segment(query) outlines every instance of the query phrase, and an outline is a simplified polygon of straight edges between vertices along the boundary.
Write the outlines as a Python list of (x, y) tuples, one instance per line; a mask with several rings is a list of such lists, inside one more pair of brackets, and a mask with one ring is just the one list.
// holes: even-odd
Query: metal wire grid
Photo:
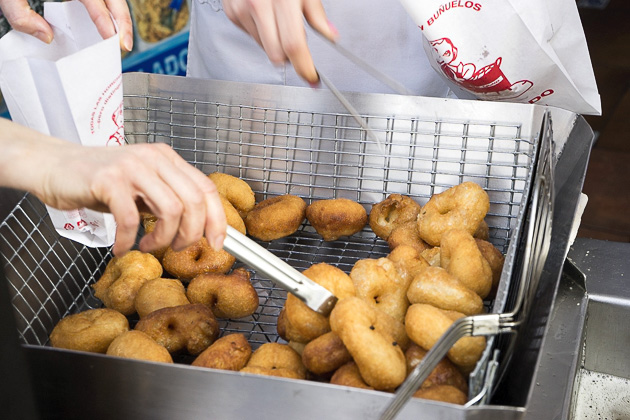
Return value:
[[(484, 187), (491, 197), (491, 207), (487, 219), (495, 245), (505, 251), (515, 224), (532, 160), (533, 140), (521, 138), (521, 124), (500, 125), (471, 122), (441, 121), (405, 117), (363, 116), (382, 141), (382, 147), (366, 139), (363, 132), (349, 115), (298, 111), (268, 107), (233, 105), (208, 101), (192, 101), (163, 97), (134, 95), (126, 97), (130, 105), (126, 107), (132, 117), (125, 120), (136, 128), (126, 134), (134, 142), (164, 142), (169, 144), (187, 160), (205, 173), (220, 171), (240, 177), (251, 185), (260, 200), (276, 195), (292, 193), (310, 201), (320, 199), (343, 197), (355, 200), (368, 209), (391, 193), (405, 194), (424, 204), (433, 194), (464, 181), (472, 180)], [(369, 230), (364, 230), (363, 235), (374, 236)], [(312, 231), (309, 225), (304, 230)]]
[[(530, 139), (521, 138), (521, 124), (505, 125), (379, 116), (363, 116), (382, 140), (380, 145), (370, 141), (349, 115), (280, 109), (275, 107), (235, 105), (209, 101), (192, 101), (148, 95), (126, 95), (126, 135), (130, 142), (163, 142), (169, 144), (189, 162), (205, 173), (217, 171), (231, 174), (247, 181), (256, 194), (257, 202), (282, 193), (299, 195), (309, 203), (315, 200), (342, 197), (354, 200), (369, 208), (392, 193), (408, 194), (422, 205), (435, 193), (462, 182), (472, 180), (483, 186), (491, 197), (491, 209), (486, 219), (491, 229), (491, 241), (505, 253), (518, 215), (531, 166), (534, 146)], [(259, 243), (301, 271), (318, 262), (330, 263), (348, 273), (359, 259), (385, 257), (390, 251), (386, 242), (376, 237), (369, 227), (351, 237), (331, 242), (324, 242), (306, 220), (296, 234), (276, 241)], [(286, 298), (286, 292), (269, 281), (254, 274), (251, 279), (261, 298), (260, 310), (249, 319), (223, 321), (222, 332), (245, 332), (254, 347), (267, 341), (281, 341), (276, 332), (277, 318)], [(485, 302), (489, 309), (493, 302)]]
[(89, 289), (89, 281), (97, 276), (104, 270), (106, 262), (110, 256), (109, 250), (102, 248), (95, 249), (85, 247), (59, 236), (55, 231), (45, 206), (35, 197), (26, 194), (0, 225), (0, 251), (4, 258), (4, 268), (9, 285), (20, 339), (23, 343), (42, 345), (48, 343), (48, 336), (57, 321), (66, 315), (100, 305)]
[[(308, 202), (319, 199), (346, 197), (362, 204), (367, 208), (394, 192), (411, 196), (422, 205), (433, 194), (464, 181), (472, 180), (483, 186), (491, 197), (491, 209), (487, 218), (493, 243), (505, 252), (518, 213), (531, 165), (533, 145), (531, 140), (520, 138), (521, 124), (497, 125), (473, 122), (441, 121), (413, 117), (363, 116), (382, 141), (381, 145), (370, 142), (349, 115), (299, 111), (269, 107), (256, 107), (151, 96), (126, 95), (126, 134), (129, 142), (166, 142), (188, 161), (206, 173), (220, 171), (240, 177), (251, 185), (259, 201), (275, 195), (291, 193), (301, 196)], [(26, 195), (0, 226), (7, 273), (12, 285), (20, 335), (24, 343), (46, 345), (52, 328), (63, 316), (102, 305), (93, 295), (90, 285), (100, 277), (111, 254), (109, 249), (91, 249), (59, 237), (54, 230), (44, 207), (36, 198)], [(349, 272), (358, 259), (384, 257), (390, 248), (367, 227), (359, 234), (333, 242), (325, 242), (306, 221), (295, 235), (275, 241), (259, 243), (301, 271), (318, 262), (327, 262)], [(238, 320), (220, 320), (222, 333), (243, 332), (254, 348), (265, 342), (280, 341), (276, 330), (277, 318), (287, 293), (253, 272), (252, 281), (260, 297), (259, 310), (250, 317)]]

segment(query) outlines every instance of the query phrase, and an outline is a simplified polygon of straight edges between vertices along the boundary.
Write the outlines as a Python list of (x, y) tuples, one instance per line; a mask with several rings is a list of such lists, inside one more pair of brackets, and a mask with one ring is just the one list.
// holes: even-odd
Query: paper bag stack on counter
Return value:
[(475, 98), (484, 100), (534, 103), (562, 108), (578, 113), (601, 115), (601, 104), (586, 42), (575, 0), (400, 0), (403, 5), (423, 34), (425, 50), (434, 69), (444, 76), (456, 95), (461, 98)]
[[(103, 41), (82, 2), (74, 1), (59, 3), (44, 3), (44, 17), (54, 29), (54, 38), (50, 46), (31, 36), (13, 30), (0, 39), (0, 85), (13, 121), (46, 134), (87, 146), (118, 146), (124, 144), (122, 72), (118, 35)], [(62, 211), (49, 207), (48, 211), (56, 230), (63, 236), (91, 247), (111, 246), (115, 238), (115, 223), (112, 215), (85, 209)]]

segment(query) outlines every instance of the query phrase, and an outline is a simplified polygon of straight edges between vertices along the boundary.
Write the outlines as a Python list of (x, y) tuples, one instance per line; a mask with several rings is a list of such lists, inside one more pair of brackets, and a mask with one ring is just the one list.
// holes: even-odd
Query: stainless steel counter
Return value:
[(630, 272), (630, 243), (622, 243), (578, 238), (570, 249), (558, 289), (544, 342), (531, 396), (525, 418), (532, 419), (623, 419), (630, 418), (630, 314), (630, 288), (627, 283)]

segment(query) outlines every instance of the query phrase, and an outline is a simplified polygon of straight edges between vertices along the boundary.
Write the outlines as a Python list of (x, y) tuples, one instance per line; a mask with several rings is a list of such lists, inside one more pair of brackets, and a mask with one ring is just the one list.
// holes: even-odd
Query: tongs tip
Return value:
[(319, 308), (315, 311), (324, 316), (329, 316), (332, 311), (334, 307), (338, 301), (337, 297), (331, 295), (331, 296), (326, 299), (319, 307)]

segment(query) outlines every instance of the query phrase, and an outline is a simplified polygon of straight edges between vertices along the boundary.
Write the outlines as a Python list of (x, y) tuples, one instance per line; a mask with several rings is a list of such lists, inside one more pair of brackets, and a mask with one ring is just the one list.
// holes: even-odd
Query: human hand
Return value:
[[(123, 50), (130, 51), (133, 47), (132, 24), (129, 9), (125, 0), (79, 0), (84, 4), (91, 18), (94, 22), (101, 36), (105, 39), (115, 35), (116, 31), (110, 15), (111, 14), (117, 23), (120, 40), (120, 45)], [(13, 28), (18, 31), (32, 35), (46, 43), (50, 43), (53, 38), (53, 32), (51, 27), (40, 15), (30, 8), (27, 0), (0, 0), (0, 8)]]
[(319, 80), (307, 43), (304, 22), (304, 17), (311, 27), (332, 41), (336, 40), (338, 36), (336, 29), (327, 19), (321, 0), (223, 0), (223, 8), (229, 19), (239, 27), (252, 36), (265, 51), (273, 64), (280, 64), (289, 60), (295, 69), (298, 75), (311, 84), (316, 84)]
[(118, 147), (85, 147), (47, 136), (9, 121), (0, 119), (0, 178), (0, 185), (16, 188), (31, 192), (48, 205), (63, 210), (85, 207), (99, 211), (110, 211), (117, 222), (116, 239), (113, 251), (117, 256), (131, 249), (135, 241), (140, 221), (139, 211), (149, 212), (159, 218), (155, 230), (141, 239), (139, 249), (146, 252), (170, 245), (178, 251), (195, 242), (204, 235), (213, 249), (221, 249), (226, 230), (226, 221), (221, 202), (215, 186), (210, 179), (185, 161), (166, 144), (141, 144)]

